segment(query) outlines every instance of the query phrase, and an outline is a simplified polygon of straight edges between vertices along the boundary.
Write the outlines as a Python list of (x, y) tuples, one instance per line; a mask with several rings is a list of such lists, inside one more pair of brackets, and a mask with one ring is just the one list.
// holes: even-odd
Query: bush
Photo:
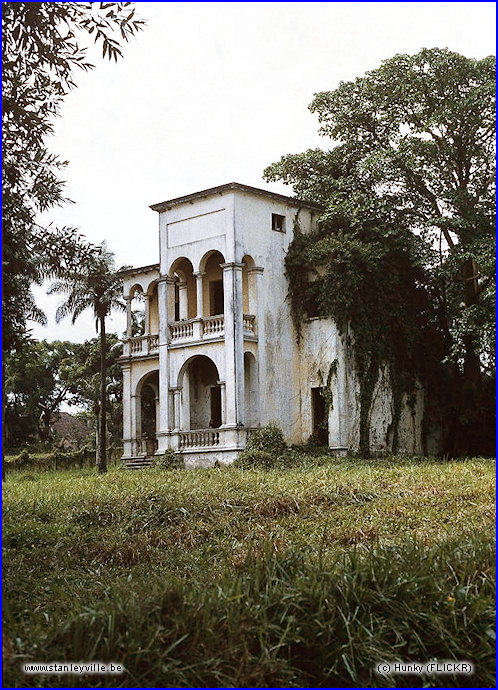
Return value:
[(262, 428), (254, 431), (253, 431), (247, 440), (246, 450), (257, 451), (261, 451), (277, 455), (283, 453), (287, 450), (287, 446), (284, 440), (282, 431), (274, 424), (269, 424)]
[(275, 455), (266, 451), (250, 450), (246, 450), (239, 454), (238, 458), (235, 460), (234, 465), (243, 469), (258, 468), (270, 469), (276, 466), (278, 460)]
[(270, 424), (253, 432), (248, 438), (245, 451), (241, 453), (235, 462), (235, 465), (242, 468), (248, 468), (257, 467), (268, 469), (284, 464), (288, 448), (284, 440), (282, 431), (275, 424)]
[(184, 462), (182, 456), (171, 449), (164, 450), (163, 456), (157, 456), (153, 464), (167, 470), (180, 469), (184, 469)]

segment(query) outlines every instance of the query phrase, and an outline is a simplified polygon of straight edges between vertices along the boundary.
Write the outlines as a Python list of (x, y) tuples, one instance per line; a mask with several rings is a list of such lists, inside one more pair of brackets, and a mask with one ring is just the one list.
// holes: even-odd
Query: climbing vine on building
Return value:
[[(427, 339), (432, 328), (429, 320), (430, 306), (427, 299), (425, 274), (420, 259), (423, 248), (411, 233), (391, 232), (382, 222), (355, 224), (343, 217), (329, 214), (322, 222), (317, 234), (305, 235), (297, 230), (286, 257), (286, 269), (289, 281), (289, 292), (296, 329), (299, 337), (304, 319), (309, 316), (331, 317), (336, 323), (342, 336), (352, 348), (360, 385), (360, 452), (369, 454), (369, 415), (375, 386), (383, 366), (388, 369), (393, 396), (393, 422), (391, 426), (392, 446), (396, 450), (403, 393), (412, 394), (418, 378), (425, 378)], [(328, 388), (336, 368), (331, 368), (327, 378)]]

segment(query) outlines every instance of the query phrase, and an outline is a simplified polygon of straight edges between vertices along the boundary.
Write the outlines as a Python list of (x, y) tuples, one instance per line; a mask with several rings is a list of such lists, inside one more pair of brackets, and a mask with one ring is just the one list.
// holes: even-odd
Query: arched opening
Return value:
[(159, 334), (159, 324), (158, 301), (158, 292), (157, 283), (152, 283), (149, 287), (147, 295), (148, 303), (148, 327), (147, 332), (150, 334)]
[(146, 375), (137, 385), (136, 396), (136, 435), (140, 453), (144, 453), (148, 456), (153, 455), (157, 447), (156, 437), (159, 406), (159, 372), (156, 370)]
[(193, 271), (193, 266), (189, 259), (180, 256), (172, 265), (169, 274), (170, 277), (175, 279), (174, 302), (171, 309), (174, 310), (174, 321), (178, 321), (187, 320), (195, 318), (197, 309), (196, 290), (196, 280)]
[(181, 390), (181, 428), (193, 430), (199, 429), (218, 428), (222, 425), (222, 391), (219, 382), (219, 375), (217, 367), (211, 359), (203, 355), (198, 355), (189, 360), (181, 376), (180, 386)]
[(141, 285), (134, 285), (130, 291), (130, 295), (131, 301), (130, 305), (131, 327), (131, 336), (140, 336), (145, 334), (145, 297)]
[(255, 427), (259, 426), (259, 393), (258, 380), (257, 361), (252, 353), (246, 352), (244, 354), (244, 395), (245, 401), (244, 412), (244, 417), (245, 425), (251, 427)]
[(220, 265), (225, 262), (223, 255), (218, 251), (214, 251), (205, 256), (201, 262), (201, 271), (204, 275), (203, 284), (203, 292), (204, 316), (216, 316), (224, 314), (224, 300), (223, 277), (223, 271)]

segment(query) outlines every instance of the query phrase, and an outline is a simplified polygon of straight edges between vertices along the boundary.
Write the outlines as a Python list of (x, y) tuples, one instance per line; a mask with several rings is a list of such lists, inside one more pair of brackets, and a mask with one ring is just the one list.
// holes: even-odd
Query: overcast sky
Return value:
[[(124, 57), (118, 64), (97, 60), (95, 70), (75, 75), (78, 88), (66, 97), (50, 148), (71, 165), (65, 170), (66, 192), (75, 204), (47, 213), (42, 221), (75, 226), (93, 243), (107, 242), (116, 255), (117, 264), (139, 266), (158, 262), (158, 215), (148, 205), (217, 185), (235, 181), (291, 195), (293, 190), (280, 184), (266, 184), (262, 178), (263, 169), (283, 155), (330, 144), (317, 134), (317, 118), (307, 110), (315, 92), (335, 89), (341, 80), (349, 80), (379, 66), (381, 62), (397, 53), (416, 53), (422, 48), (445, 47), (477, 59), (495, 53), (495, 3), (491, 2), (295, 2), (243, 3), (137, 2), (137, 15), (147, 20), (147, 27), (123, 49)], [(96, 336), (91, 313), (71, 325), (69, 320), (56, 327), (53, 317), (59, 298), (47, 298), (42, 288), (34, 292), (49, 318), (49, 327), (33, 326), (34, 337), (80, 341)], [(125, 323), (121, 316), (111, 320), (108, 329), (121, 333)]]

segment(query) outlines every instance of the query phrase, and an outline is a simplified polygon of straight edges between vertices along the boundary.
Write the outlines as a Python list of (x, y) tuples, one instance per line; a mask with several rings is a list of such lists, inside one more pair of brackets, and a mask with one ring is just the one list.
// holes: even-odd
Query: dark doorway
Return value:
[(317, 444), (323, 446), (328, 445), (328, 417), (326, 407), (325, 399), (323, 395), (323, 391), (321, 387), (316, 387), (311, 389), (312, 418), (313, 432)]
[(211, 388), (211, 407), (210, 428), (220, 428), (222, 421), (221, 412), (221, 388), (218, 386)]
[(210, 281), (210, 316), (224, 314), (224, 301), (223, 284), (223, 280)]

